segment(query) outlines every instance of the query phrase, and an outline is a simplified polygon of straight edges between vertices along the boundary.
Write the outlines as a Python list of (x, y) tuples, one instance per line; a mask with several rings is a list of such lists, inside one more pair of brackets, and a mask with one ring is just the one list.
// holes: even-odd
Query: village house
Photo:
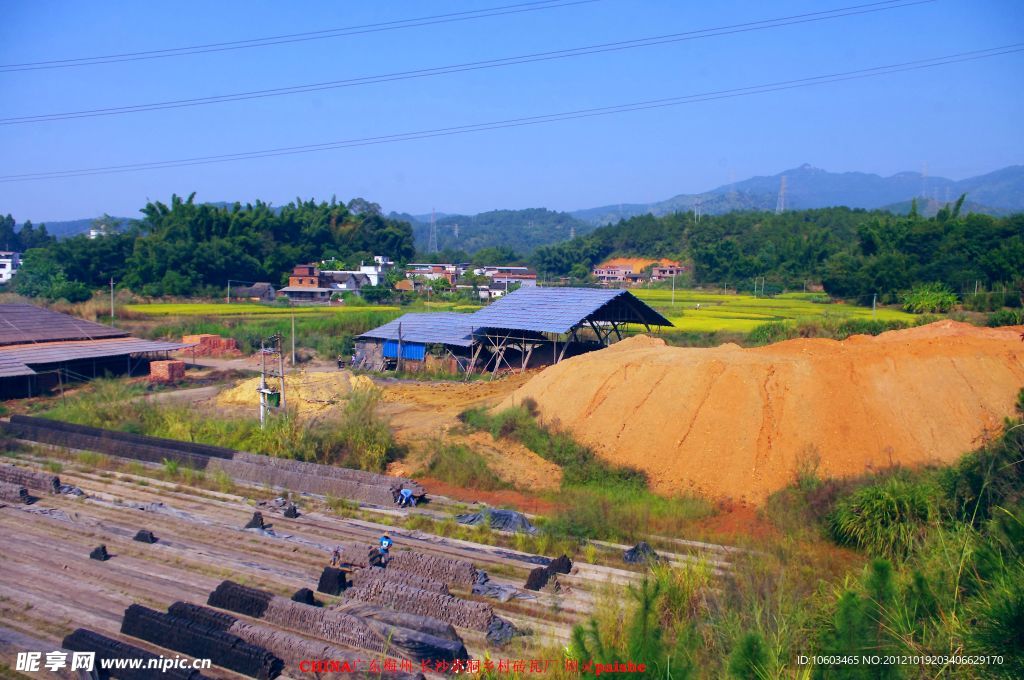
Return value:
[(11, 251), (0, 251), (0, 284), (4, 284), (9, 283), (20, 266), (20, 253)]
[(248, 286), (238, 286), (231, 289), (230, 297), (237, 298), (257, 302), (274, 302), (276, 296), (276, 292), (273, 286), (268, 282), (258, 282)]
[(685, 268), (678, 262), (667, 260), (659, 260), (644, 258), (629, 258), (621, 257), (608, 260), (598, 265), (593, 269), (592, 274), (600, 283), (624, 283), (632, 285), (645, 280), (644, 270), (650, 267), (651, 271), (650, 279), (655, 281), (668, 279), (683, 272)]

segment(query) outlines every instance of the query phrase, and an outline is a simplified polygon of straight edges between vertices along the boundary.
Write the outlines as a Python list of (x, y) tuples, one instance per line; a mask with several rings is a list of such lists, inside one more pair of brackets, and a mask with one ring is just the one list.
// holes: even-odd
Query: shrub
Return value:
[(1003, 309), (990, 314), (987, 319), (986, 325), (990, 327), (1011, 326), (1024, 324), (1024, 312), (1017, 310)]
[(794, 323), (785, 321), (774, 321), (759, 325), (752, 330), (748, 336), (748, 343), (755, 345), (763, 345), (790, 339), (797, 337), (797, 328)]
[(483, 456), (464, 445), (447, 443), (438, 443), (426, 469), (428, 475), (461, 487), (489, 490), (508, 488), (510, 485), (502, 481), (488, 466)]
[(180, 463), (176, 460), (164, 458), (162, 462), (163, 470), (166, 476), (170, 478), (174, 478), (178, 476), (180, 469)]
[(396, 445), (388, 422), (378, 415), (377, 408), (379, 401), (379, 390), (356, 390), (352, 392), (345, 407), (343, 419), (338, 435), (346, 451), (346, 461), (359, 469), (375, 472), (383, 472), (386, 465), (396, 452)]
[(958, 299), (955, 293), (942, 283), (930, 283), (916, 286), (911, 292), (903, 296), (903, 307), (906, 311), (919, 314), (926, 313), (946, 313), (957, 304)]
[(832, 536), (838, 543), (856, 546), (875, 556), (902, 558), (909, 556), (921, 541), (925, 528), (933, 516), (934, 493), (931, 487), (923, 483), (911, 481), (903, 476), (897, 475), (859, 489), (839, 501), (829, 518), (829, 528)]
[(729, 659), (728, 669), (731, 676), (743, 680), (767, 676), (768, 654), (766, 645), (762, 636), (755, 632), (749, 632), (740, 638)]
[[(939, 476), (939, 482), (951, 504), (956, 517), (978, 525), (991, 517), (995, 507), (1017, 504), (1024, 498), (1024, 444), (1024, 426), (1019, 422), (1008, 426), (999, 439), (986, 443), (982, 448), (967, 454), (954, 466), (943, 470)], [(1018, 408), (1024, 407), (1024, 390), (1018, 395)]]

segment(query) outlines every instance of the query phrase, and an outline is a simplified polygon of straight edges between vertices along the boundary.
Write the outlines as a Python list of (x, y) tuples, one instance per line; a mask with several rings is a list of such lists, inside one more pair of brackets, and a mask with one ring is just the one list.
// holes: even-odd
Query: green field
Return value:
[(126, 312), (152, 316), (240, 316), (308, 314), (319, 315), (343, 314), (362, 312), (398, 312), (399, 308), (395, 306), (302, 306), (290, 307), (265, 305), (256, 303), (151, 303), (149, 304), (130, 304), (123, 306)]
[(662, 289), (635, 289), (630, 291), (666, 316), (680, 332), (721, 332), (748, 333), (761, 324), (782, 321), (800, 322), (828, 319), (839, 321), (851, 319), (889, 321), (897, 321), (914, 324), (915, 316), (894, 308), (880, 307), (873, 313), (871, 308), (838, 303), (823, 303), (813, 301), (822, 298), (822, 294), (800, 293), (789, 293), (771, 297), (755, 297), (750, 295), (705, 293), (691, 290), (676, 290), (674, 306), (671, 291)]

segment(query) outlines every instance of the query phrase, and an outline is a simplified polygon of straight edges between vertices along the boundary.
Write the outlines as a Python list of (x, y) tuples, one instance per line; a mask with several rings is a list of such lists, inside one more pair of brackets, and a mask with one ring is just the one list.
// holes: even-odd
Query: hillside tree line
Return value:
[(592, 267), (611, 256), (664, 257), (684, 260), (692, 264), (692, 283), (750, 287), (754, 278), (763, 276), (775, 286), (798, 290), (806, 283), (821, 283), (830, 295), (869, 301), (876, 293), (884, 303), (897, 300), (900, 293), (921, 284), (938, 283), (960, 293), (1006, 286), (1018, 291), (1024, 279), (1024, 213), (1003, 217), (960, 213), (963, 197), (955, 204), (941, 209), (935, 217), (925, 218), (914, 209), (907, 215), (840, 207), (775, 213), (741, 212), (702, 217), (697, 222), (689, 212), (657, 217), (644, 214), (563, 243), (539, 248), (532, 257), (539, 274), (547, 278), (563, 276), (584, 280)]
[[(15, 279), (15, 288), (26, 295), (54, 299), (82, 300), (113, 278), (118, 285), (143, 295), (219, 295), (229, 281), (268, 281), (278, 286), (286, 281), (293, 265), (332, 258), (353, 267), (375, 255), (386, 255), (403, 262), (414, 254), (412, 229), (408, 223), (381, 216), (379, 207), (357, 198), (347, 205), (333, 199), (329, 202), (298, 199), (277, 209), (264, 202), (226, 206), (196, 203), (194, 193), (185, 199), (174, 194), (169, 205), (151, 201), (141, 211), (144, 217), (120, 231), (93, 239), (83, 235), (61, 240), (46, 236), (45, 227), (35, 228), (26, 223), (11, 239), (24, 253), (24, 264)], [(13, 218), (7, 217), (1, 223), (0, 244), (9, 230), (13, 234)]]

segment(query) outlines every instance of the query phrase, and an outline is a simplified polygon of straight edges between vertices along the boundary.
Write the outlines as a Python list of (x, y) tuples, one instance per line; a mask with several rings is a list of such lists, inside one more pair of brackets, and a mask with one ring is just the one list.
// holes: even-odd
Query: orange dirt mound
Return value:
[(608, 461), (646, 470), (656, 490), (663, 493), (690, 492), (757, 503), (794, 480), (797, 470), (818, 461), (818, 475), (844, 477), (897, 465), (912, 466), (953, 461), (999, 428), (1003, 417), (1011, 414), (1018, 390), (1024, 385), (1024, 349), (1020, 328), (984, 329), (947, 320), (922, 327), (845, 340), (799, 339), (750, 350), (727, 344), (716, 348), (673, 348), (648, 337), (631, 338), (604, 350), (575, 357), (543, 371), (500, 404), (504, 408), (534, 398), (544, 421), (566, 427)]

